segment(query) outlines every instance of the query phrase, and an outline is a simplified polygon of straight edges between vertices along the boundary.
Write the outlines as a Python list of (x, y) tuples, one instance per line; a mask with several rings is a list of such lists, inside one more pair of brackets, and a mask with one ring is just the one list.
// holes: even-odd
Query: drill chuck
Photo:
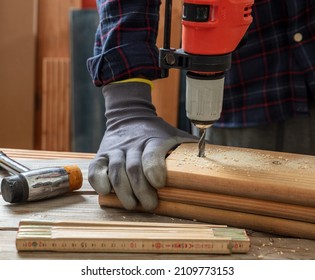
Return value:
[(200, 129), (204, 129), (209, 127), (220, 118), (221, 113), (222, 109), (223, 100), (224, 82), (224, 72), (217, 73), (213, 74), (200, 74), (193, 72), (188, 72), (186, 76), (186, 112), (187, 116), (191, 121), (195, 125)]

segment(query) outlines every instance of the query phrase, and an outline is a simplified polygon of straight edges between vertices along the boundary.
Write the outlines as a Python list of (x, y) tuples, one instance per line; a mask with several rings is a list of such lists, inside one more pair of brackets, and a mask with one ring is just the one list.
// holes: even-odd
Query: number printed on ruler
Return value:
[(105, 242), (101, 240), (85, 241), (87, 240), (67, 240), (57, 239), (59, 240), (35, 241), (23, 241), (22, 246), (24, 250), (33, 250), (62, 251), (87, 251), (95, 252), (99, 251), (104, 252), (115, 252), (119, 251), (124, 252), (152, 252), (152, 251), (156, 252), (160, 251), (167, 252), (174, 252), (178, 251), (185, 252), (185, 251), (194, 252), (206, 251), (213, 252), (225, 250), (229, 251), (228, 244), (227, 242), (198, 242), (184, 241), (182, 240), (177, 242), (173, 240), (171, 241), (162, 241), (142, 240), (126, 241), (120, 240), (109, 242)]

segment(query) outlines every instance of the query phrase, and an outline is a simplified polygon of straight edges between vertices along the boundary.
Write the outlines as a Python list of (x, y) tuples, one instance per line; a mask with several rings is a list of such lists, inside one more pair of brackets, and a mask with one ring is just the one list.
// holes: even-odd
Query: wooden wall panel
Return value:
[[(38, 41), (36, 71), (36, 118), (35, 127), (36, 131), (35, 136), (35, 145), (36, 149), (43, 149), (43, 144), (45, 148), (55, 150), (58, 146), (60, 151), (60, 146), (53, 143), (53, 139), (48, 139), (49, 137), (53, 137), (54, 133), (51, 127), (46, 127), (41, 121), (50, 118), (57, 117), (57, 113), (60, 105), (59, 100), (53, 103), (55, 108), (50, 111), (53, 115), (49, 116), (44, 115), (45, 109), (43, 102), (43, 91), (45, 90), (48, 95), (48, 85), (44, 90), (43, 74), (47, 69), (44, 72), (43, 67), (48, 65), (44, 63), (44, 60), (49, 58), (52, 59), (69, 59), (70, 57), (69, 10), (73, 8), (81, 8), (81, 0), (39, 0), (38, 17)], [(58, 89), (66, 94), (70, 94), (70, 87), (69, 83), (63, 83), (62, 85), (68, 88)], [(70, 80), (70, 73), (66, 70), (64, 80)], [(67, 145), (62, 145), (62, 150), (70, 147), (68, 143)], [(47, 137), (42, 142), (42, 136)], [(63, 120), (68, 124), (70, 120)], [(55, 74), (60, 77), (61, 73)], [(60, 83), (57, 87), (61, 87)], [(45, 131), (41, 131), (44, 127)], [(63, 141), (67, 141), (66, 137)]]
[(21, 148), (25, 148), (29, 149), (33, 148), (34, 136), (34, 124), (35, 74), (35, 60), (36, 16), (37, 0), (1, 0), (0, 3), (0, 91), (0, 122), (1, 126), (0, 139), (0, 146), (4, 147)]
[(42, 111), (41, 134), (41, 148), (45, 150), (68, 151), (70, 147), (70, 94), (69, 90), (70, 86), (69, 73), (69, 58), (43, 58), (42, 95)]

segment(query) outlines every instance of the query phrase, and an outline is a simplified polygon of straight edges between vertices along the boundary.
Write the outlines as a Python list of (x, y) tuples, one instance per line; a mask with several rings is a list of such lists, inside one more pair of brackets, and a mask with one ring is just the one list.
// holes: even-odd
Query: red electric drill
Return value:
[(200, 130), (199, 153), (200, 158), (205, 156), (205, 135), (206, 129), (219, 119), (222, 109), (224, 85), (224, 75), (231, 65), (232, 52), (240, 46), (243, 42), (248, 28), (252, 21), (251, 11), (254, 0), (184, 0), (183, 6), (182, 27), (182, 49), (175, 49), (170, 47), (171, 27), (172, 1), (166, 0), (164, 34), (164, 41), (163, 48), (160, 49), (160, 66), (163, 70), (162, 77), (167, 77), (169, 68), (176, 68), (188, 70), (186, 77), (186, 112), (187, 116), (191, 121)]

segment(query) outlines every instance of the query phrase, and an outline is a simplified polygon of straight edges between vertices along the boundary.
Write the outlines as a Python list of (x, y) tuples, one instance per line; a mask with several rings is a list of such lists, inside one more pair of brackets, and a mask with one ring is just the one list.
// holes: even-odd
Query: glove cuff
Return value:
[(129, 78), (131, 79), (127, 79), (119, 81), (112, 82), (111, 84), (116, 84), (123, 83), (136, 82), (148, 84), (151, 88), (152, 91), (154, 87), (154, 86), (152, 81), (144, 78)]
[(103, 87), (103, 93), (105, 101), (105, 115), (107, 120), (115, 118), (119, 119), (126, 118), (131, 116), (135, 117), (136, 116), (140, 117), (149, 116), (156, 116), (155, 106), (152, 104), (151, 93), (151, 88), (148, 83), (140, 82), (120, 82), (118, 83), (112, 83)]

